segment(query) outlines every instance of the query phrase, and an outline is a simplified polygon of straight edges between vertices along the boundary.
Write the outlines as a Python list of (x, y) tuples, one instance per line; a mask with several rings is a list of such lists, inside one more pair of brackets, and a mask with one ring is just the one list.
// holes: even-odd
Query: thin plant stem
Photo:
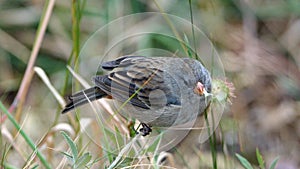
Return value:
[[(204, 113), (204, 117), (207, 125), (208, 136), (209, 136), (212, 134), (211, 138), (210, 136), (209, 138), (210, 147), (212, 156), (213, 166), (214, 169), (217, 169), (217, 161), (216, 146), (216, 139), (215, 132), (210, 130), (208, 118), (207, 113), (207, 108)], [(214, 126), (213, 127), (214, 129)]]
[(182, 48), (188, 56), (188, 50), (186, 46), (183, 42), (183, 41), (178, 32), (176, 28), (169, 18), (165, 13), (162, 8), (161, 8), (156, 0), (154, 0), (155, 5), (157, 6), (163, 17), (171, 29), (175, 36), (178, 40), (179, 41)]
[[(9, 109), (9, 112), (13, 112), (16, 107), (17, 107), (16, 119), (18, 122), (20, 118), (23, 105), (28, 92), (29, 87), (34, 73), (33, 72), (33, 67), (34, 67), (37, 56), (42, 43), (43, 38), (52, 12), (55, 2), (55, 0), (46, 0), (45, 4), (41, 18), (41, 21), (39, 25), (37, 30), (37, 34), (29, 60), (26, 70), (19, 89), (17, 94), (14, 100)], [(6, 120), (3, 117), (1, 121), (2, 121)]]
[(0, 109), (5, 113), (8, 118), (13, 124), (14, 126), (22, 136), (25, 140), (26, 142), (30, 147), (37, 155), (39, 159), (40, 159), (42, 164), (43, 164), (45, 168), (50, 169), (51, 167), (49, 163), (48, 163), (43, 155), (38, 149), (37, 147), (31, 139), (26, 134), (21, 128), (21, 127), (16, 120), (5, 107), (1, 101), (0, 102)]
[(195, 52), (194, 51), (195, 55), (195, 57), (198, 61), (199, 59), (197, 51), (196, 42), (195, 36), (194, 25), (193, 15), (192, 8), (191, 0), (189, 0), (190, 13), (192, 30), (193, 43)]

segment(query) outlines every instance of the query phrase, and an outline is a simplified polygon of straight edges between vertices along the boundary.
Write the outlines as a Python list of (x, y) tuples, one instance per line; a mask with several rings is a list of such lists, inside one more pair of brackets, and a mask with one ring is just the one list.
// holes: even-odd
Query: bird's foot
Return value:
[(142, 136), (146, 136), (150, 134), (151, 131), (152, 133), (152, 131), (151, 127), (144, 123), (141, 123), (142, 127), (141, 129), (140, 127), (139, 133), (140, 131)]

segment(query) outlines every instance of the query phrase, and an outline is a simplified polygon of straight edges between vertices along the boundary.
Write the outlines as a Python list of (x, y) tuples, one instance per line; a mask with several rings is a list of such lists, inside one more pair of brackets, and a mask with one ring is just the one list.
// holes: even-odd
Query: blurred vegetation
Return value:
[[(256, 0), (252, 1), (240, 0), (191, 0), (191, 4), (194, 24), (202, 29), (215, 46), (219, 53), (228, 80), (234, 83), (236, 97), (224, 112), (220, 125), (216, 132), (216, 148), (218, 159), (218, 168), (242, 168), (235, 156), (235, 153), (241, 154), (254, 166), (259, 166), (256, 156), (256, 147), (261, 153), (268, 169), (273, 160), (279, 157), (275, 169), (295, 169), (300, 168), (300, 113), (300, 30), (300, 0)], [(65, 65), (73, 67), (75, 71), (80, 72), (84, 79), (89, 82), (94, 70), (95, 55), (83, 56), (79, 53), (85, 43), (95, 31), (118, 18), (135, 13), (152, 12), (164, 12), (191, 21), (189, 1), (185, 0), (107, 0), (99, 1), (95, 0), (77, 1), (60, 0), (55, 3), (35, 64), (44, 70), (55, 88), (64, 96), (80, 88), (78, 82), (73, 89), (71, 76)], [(88, 164), (94, 168), (108, 167), (118, 157), (100, 147), (111, 142), (101, 142), (102, 134), (106, 131), (100, 130), (93, 114), (89, 116), (71, 114), (67, 115), (60, 115), (60, 105), (42, 80), (34, 74), (18, 123), (45, 156), (49, 164), (63, 168), (67, 162), (62, 160), (64, 154), (59, 152), (67, 152), (67, 146), (62, 136), (58, 131), (62, 130), (67, 131), (76, 142), (79, 155), (91, 152), (93, 164)], [(1, 100), (7, 108), (11, 106), (21, 84), (33, 47), (44, 6), (49, 1), (21, 0), (0, 0), (0, 90)], [(16, 133), (10, 120), (1, 121), (0, 146), (0, 167), (30, 168), (40, 164), (32, 151), (21, 136)], [(164, 165), (180, 168), (214, 168), (211, 160), (209, 143), (200, 144), (192, 132), (176, 149), (169, 152), (165, 155), (157, 155), (154, 151), (156, 163), (161, 156)], [(150, 36), (139, 42), (139, 48), (154, 48), (174, 50), (181, 47), (168, 38), (157, 36)], [(103, 50), (113, 36), (101, 37), (98, 43), (87, 50)], [(152, 25), (151, 18), (143, 18), (127, 29), (133, 30), (141, 24)], [(126, 164), (136, 164), (150, 163), (148, 159), (137, 160), (125, 159)], [(115, 53), (121, 55), (134, 49), (125, 48)], [(86, 132), (79, 131), (79, 123), (87, 125)], [(200, 45), (197, 53), (203, 52)], [(115, 128), (118, 124), (113, 124), (111, 128)], [(112, 143), (119, 144), (117, 139)], [(87, 66), (82, 69), (81, 64)], [(0, 115), (4, 116), (2, 109)]]

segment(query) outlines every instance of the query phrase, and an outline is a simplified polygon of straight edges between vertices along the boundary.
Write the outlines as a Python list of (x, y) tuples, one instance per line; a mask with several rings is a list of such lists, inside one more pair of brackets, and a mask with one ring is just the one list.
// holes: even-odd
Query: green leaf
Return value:
[(73, 156), (65, 152), (59, 152), (61, 153), (67, 157), (70, 161), (74, 162)]
[(244, 167), (244, 168), (249, 169), (253, 169), (253, 168), (247, 159), (246, 159), (240, 155), (236, 153), (237, 154), (235, 154), (238, 159)]
[(76, 161), (75, 168), (77, 169), (84, 168), (90, 161), (92, 157), (90, 153), (85, 153), (83, 156), (79, 157), (80, 158)]
[(78, 158), (78, 152), (77, 147), (71, 138), (63, 131), (61, 133), (64, 137), (68, 144), (71, 149), (73, 161), (74, 164), (77, 160)]
[(256, 155), (259, 165), (259, 166), (261, 169), (265, 169), (265, 163), (261, 154), (258, 148), (256, 148)]
[(275, 159), (271, 164), (270, 169), (274, 169), (279, 159), (279, 157), (275, 158)]

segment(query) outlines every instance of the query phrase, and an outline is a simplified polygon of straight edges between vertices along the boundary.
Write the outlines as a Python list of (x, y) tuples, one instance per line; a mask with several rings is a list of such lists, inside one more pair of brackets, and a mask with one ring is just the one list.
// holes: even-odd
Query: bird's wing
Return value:
[(164, 64), (167, 64), (163, 60), (159, 59), (150, 58), (137, 56), (126, 56), (116, 60), (103, 63), (102, 66), (104, 69), (111, 70), (117, 70), (107, 75), (101, 76), (95, 76), (94, 81), (96, 85), (116, 99), (124, 102), (127, 101), (133, 105), (146, 109), (153, 107), (159, 108), (165, 106), (169, 104), (173, 104), (180, 105), (180, 100), (176, 93), (172, 93), (172, 88), (168, 83), (176, 84), (176, 82), (165, 82), (165, 76), (169, 76), (164, 70)]

